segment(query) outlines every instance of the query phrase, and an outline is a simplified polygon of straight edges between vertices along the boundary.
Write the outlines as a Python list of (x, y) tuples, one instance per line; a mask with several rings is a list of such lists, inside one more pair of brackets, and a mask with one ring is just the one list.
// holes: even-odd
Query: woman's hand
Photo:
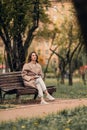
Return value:
[(35, 80), (35, 79), (39, 78), (39, 75), (35, 75), (37, 76), (32, 76), (31, 80)]
[(35, 80), (35, 76), (32, 76), (31, 80)]

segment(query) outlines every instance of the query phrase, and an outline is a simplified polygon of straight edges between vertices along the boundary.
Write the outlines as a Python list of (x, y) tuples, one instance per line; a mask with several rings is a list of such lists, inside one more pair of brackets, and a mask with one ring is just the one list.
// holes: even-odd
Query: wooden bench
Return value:
[[(17, 71), (19, 72), (12, 72), (0, 74), (0, 96), (1, 102), (3, 102), (5, 98), (5, 97), (8, 93), (9, 95), (12, 94), (16, 94), (16, 100), (18, 101), (20, 96), (23, 95), (34, 95), (34, 98), (35, 100), (38, 94), (38, 90), (32, 87), (24, 86), (21, 74), (21, 71)], [(52, 96), (53, 92), (56, 92), (56, 87), (54, 86), (47, 86), (48, 91)]]

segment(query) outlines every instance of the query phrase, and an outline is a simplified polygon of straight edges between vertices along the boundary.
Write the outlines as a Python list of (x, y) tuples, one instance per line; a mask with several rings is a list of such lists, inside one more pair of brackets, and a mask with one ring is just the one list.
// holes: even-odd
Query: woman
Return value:
[(37, 88), (38, 92), (38, 96), (41, 98), (41, 104), (47, 104), (49, 103), (45, 101), (43, 95), (43, 91), (45, 93), (47, 98), (50, 100), (54, 100), (55, 98), (51, 96), (48, 92), (45, 84), (43, 80), (44, 75), (43, 74), (41, 65), (38, 63), (38, 57), (36, 53), (37, 52), (31, 52), (29, 56), (29, 63), (25, 63), (22, 70), (22, 75), (25, 86), (31, 86)]

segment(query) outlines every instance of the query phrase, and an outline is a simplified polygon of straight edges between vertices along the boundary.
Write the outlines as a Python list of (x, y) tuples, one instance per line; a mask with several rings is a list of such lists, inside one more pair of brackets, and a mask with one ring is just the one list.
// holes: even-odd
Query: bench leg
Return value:
[(49, 92), (50, 95), (54, 94), (52, 93), (54, 92)]
[(35, 94), (33, 99), (35, 100), (37, 98), (38, 94), (38, 92), (36, 93)]
[(21, 103), (20, 96), (19, 94), (16, 94), (16, 101), (17, 103)]
[(3, 102), (2, 97), (2, 92), (0, 88), (0, 96), (1, 104)]
[(4, 93), (2, 98), (4, 102), (4, 100), (6, 95), (6, 93)]

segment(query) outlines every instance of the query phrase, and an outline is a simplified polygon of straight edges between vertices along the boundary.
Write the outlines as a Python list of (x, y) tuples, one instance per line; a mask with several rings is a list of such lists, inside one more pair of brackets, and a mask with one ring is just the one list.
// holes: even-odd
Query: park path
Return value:
[(15, 108), (12, 108), (4, 110), (0, 110), (0, 122), (5, 121), (10, 121), (8, 120), (15, 121), (16, 119), (23, 118), (27, 118), (38, 117), (42, 117), (52, 113), (55, 113), (61, 111), (65, 109), (73, 109), (80, 106), (87, 106), (87, 99), (56, 99), (56, 100), (52, 102), (48, 102), (50, 103), (46, 105), (36, 104), (30, 104), (20, 105)]

